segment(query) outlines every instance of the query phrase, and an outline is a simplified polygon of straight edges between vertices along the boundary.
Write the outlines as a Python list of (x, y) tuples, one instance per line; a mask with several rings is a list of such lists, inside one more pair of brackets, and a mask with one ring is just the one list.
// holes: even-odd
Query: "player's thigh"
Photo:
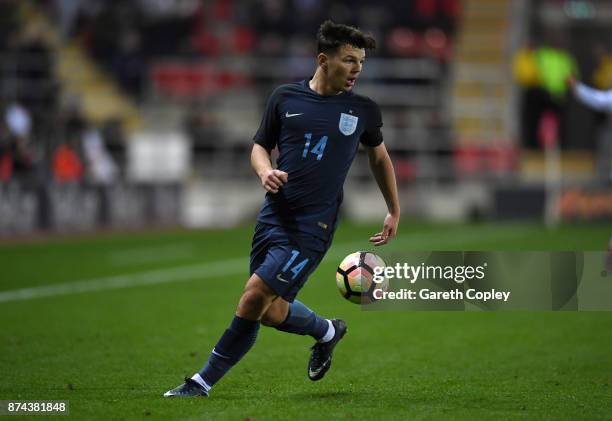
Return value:
[(265, 260), (255, 271), (264, 282), (281, 297), (289, 302), (293, 301), (296, 295), (319, 262), (321, 253), (300, 247), (298, 244), (282, 244), (271, 247)]
[(258, 275), (261, 280), (287, 302), (292, 302), (297, 294), (304, 284), (309, 276), (319, 264), (326, 250), (325, 243), (311, 236), (281, 227), (258, 224), (253, 243), (253, 249), (251, 255), (251, 273)]

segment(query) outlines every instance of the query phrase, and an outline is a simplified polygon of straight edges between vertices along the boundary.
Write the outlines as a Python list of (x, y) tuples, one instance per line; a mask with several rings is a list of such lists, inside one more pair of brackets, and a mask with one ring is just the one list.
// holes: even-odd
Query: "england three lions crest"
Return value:
[(341, 113), (339, 123), (339, 129), (342, 134), (348, 136), (354, 133), (357, 127), (358, 121), (358, 117), (349, 114)]

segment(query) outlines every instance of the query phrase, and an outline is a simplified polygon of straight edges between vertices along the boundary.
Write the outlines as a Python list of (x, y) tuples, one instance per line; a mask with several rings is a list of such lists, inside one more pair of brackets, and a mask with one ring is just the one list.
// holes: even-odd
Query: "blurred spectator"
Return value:
[(533, 44), (529, 43), (518, 49), (513, 58), (513, 74), (515, 79), (521, 87), (526, 89), (540, 87), (540, 82), (539, 71), (537, 62), (536, 51)]
[(593, 85), (600, 90), (612, 89), (612, 53), (606, 45), (599, 43), (594, 49), (597, 61), (597, 65), (593, 73)]
[(11, 138), (9, 130), (4, 119), (0, 117), (0, 182), (3, 183), (7, 182), (11, 179), (12, 175), (13, 163), (11, 145)]
[(10, 170), (6, 174), (20, 180), (24, 181), (28, 178), (33, 167), (33, 153), (31, 147), (31, 135), (32, 123), (29, 111), (18, 103), (12, 103), (6, 109), (4, 117), (4, 121), (6, 129), (6, 138), (4, 141), (6, 146), (5, 164)]
[(525, 146), (529, 148), (538, 148), (537, 129), (539, 123), (542, 105), (546, 100), (547, 92), (542, 88), (541, 83), (536, 48), (532, 43), (528, 43), (515, 52), (512, 64), (513, 75), (515, 80), (521, 88), (519, 107), (520, 107), (521, 135)]
[(563, 42), (558, 36), (552, 36), (550, 43), (536, 48), (532, 45), (527, 45), (517, 51), (513, 60), (513, 71), (515, 79), (523, 89), (523, 98), (521, 104), (522, 133), (524, 145), (528, 148), (538, 148), (540, 141), (538, 133), (541, 118), (544, 113), (552, 113), (554, 120), (560, 123), (558, 130), (561, 143), (565, 143), (567, 119), (563, 118), (566, 111), (567, 101), (566, 95), (567, 91), (566, 80), (571, 76), (577, 74), (577, 65), (575, 59), (562, 46)]
[[(569, 78), (567, 81), (568, 86), (574, 94), (578, 101), (595, 111), (608, 113), (612, 113), (612, 89), (604, 90), (594, 89), (580, 82), (578, 82), (573, 78)], [(601, 179), (610, 182), (612, 181), (612, 142), (609, 141), (612, 137), (612, 125), (609, 118), (602, 119), (601, 123), (597, 129), (597, 151), (596, 155), (598, 172)]]
[(552, 100), (560, 102), (564, 101), (567, 90), (566, 82), (567, 78), (577, 73), (577, 65), (571, 54), (557, 44), (549, 44), (538, 49), (536, 54), (540, 80), (543, 86), (550, 95)]
[(86, 127), (86, 123), (77, 100), (69, 105), (66, 109), (62, 110), (60, 120), (58, 121), (59, 145), (51, 154), (51, 166), (53, 177), (57, 182), (73, 182), (81, 180), (84, 172), (83, 164), (80, 155), (80, 151), (81, 139)]
[(91, 127), (85, 131), (83, 138), (83, 147), (87, 171), (89, 178), (93, 184), (102, 185), (109, 185), (116, 181), (118, 173), (117, 166), (106, 148), (103, 137), (97, 128)]
[(565, 117), (567, 106), (567, 89), (566, 80), (570, 77), (576, 75), (578, 72), (577, 64), (574, 58), (564, 47), (565, 42), (560, 36), (554, 35), (551, 38), (551, 42), (537, 50), (537, 59), (540, 79), (544, 88), (547, 92), (538, 114), (547, 110), (555, 115), (556, 119), (559, 123), (558, 132), (561, 145), (567, 145), (567, 127), (570, 121)]
[(32, 124), (31, 117), (27, 109), (26, 109), (18, 103), (14, 102), (7, 107), (5, 115), (6, 124), (9, 130), (14, 136), (22, 138), (30, 138)]
[(67, 142), (60, 145), (55, 151), (53, 155), (53, 174), (55, 181), (60, 183), (73, 182), (77, 182), (82, 179), (84, 171), (82, 162), (71, 142)]

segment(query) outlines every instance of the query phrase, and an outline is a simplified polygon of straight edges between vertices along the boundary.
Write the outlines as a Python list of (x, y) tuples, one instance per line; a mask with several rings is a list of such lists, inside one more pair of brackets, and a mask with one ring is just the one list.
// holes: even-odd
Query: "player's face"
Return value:
[(352, 89), (362, 69), (365, 58), (365, 50), (349, 45), (342, 45), (334, 55), (330, 55), (328, 59), (328, 64), (327, 75), (331, 86), (338, 91), (343, 91), (347, 92)]

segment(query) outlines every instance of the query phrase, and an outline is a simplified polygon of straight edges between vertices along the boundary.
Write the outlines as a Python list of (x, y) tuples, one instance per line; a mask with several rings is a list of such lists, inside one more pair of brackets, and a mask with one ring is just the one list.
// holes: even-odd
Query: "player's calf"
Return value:
[(255, 342), (260, 324), (259, 319), (273, 300), (275, 296), (271, 289), (265, 285), (257, 275), (253, 275), (249, 280), (240, 301), (236, 314), (231, 323), (213, 349), (207, 363), (201, 371), (197, 373), (190, 379), (186, 379), (185, 383), (165, 393), (164, 397), (185, 396), (199, 396), (208, 395), (210, 390), (251, 348)]
[(334, 327), (330, 321), (319, 316), (304, 304), (298, 300), (294, 300), (288, 307), (286, 316), (283, 321), (275, 326), (277, 330), (302, 335), (311, 335), (315, 340), (319, 341), (327, 335), (329, 338), (333, 337), (333, 333)]

